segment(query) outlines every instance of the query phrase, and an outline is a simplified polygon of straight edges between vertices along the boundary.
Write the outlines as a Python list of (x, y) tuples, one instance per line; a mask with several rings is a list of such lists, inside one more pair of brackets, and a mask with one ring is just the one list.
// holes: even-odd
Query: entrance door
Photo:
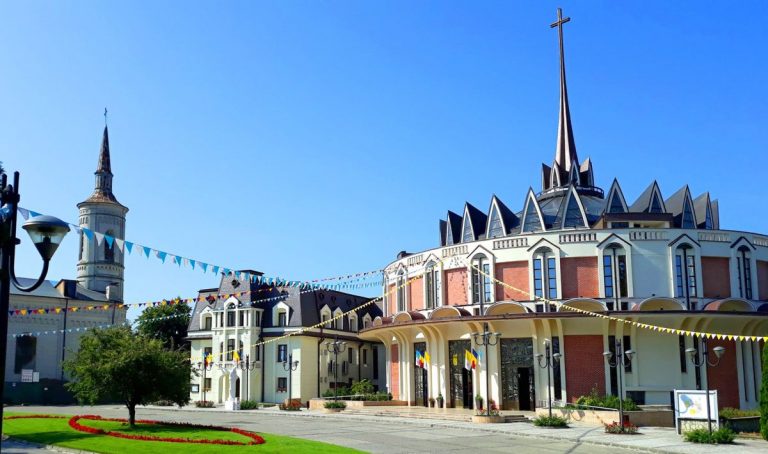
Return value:
[(535, 399), (533, 386), (534, 382), (533, 365), (533, 347), (531, 338), (501, 339), (501, 373), (502, 395), (501, 409), (508, 410), (533, 410)]
[(450, 381), (450, 387), (449, 406), (455, 408), (473, 408), (472, 379), (472, 371), (464, 369), (464, 365), (465, 351), (470, 350), (471, 345), (469, 340), (458, 340), (456, 341), (449, 341)]
[[(414, 378), (415, 402), (417, 406), (421, 406), (428, 407), (428, 390), (427, 369), (420, 367), (416, 363), (415, 358), (419, 355), (415, 354), (414, 357)], [(426, 342), (414, 343), (414, 352), (420, 353), (422, 358), (426, 350)]]

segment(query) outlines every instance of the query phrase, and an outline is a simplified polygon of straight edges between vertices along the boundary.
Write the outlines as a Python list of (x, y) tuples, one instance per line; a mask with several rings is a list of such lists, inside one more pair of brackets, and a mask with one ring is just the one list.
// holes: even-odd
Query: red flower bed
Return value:
[(67, 416), (58, 415), (36, 414), (30, 415), (20, 415), (4, 416), (3, 420), (20, 419), (63, 419)]
[(158, 441), (180, 443), (193, 443), (227, 445), (254, 445), (266, 443), (264, 439), (256, 433), (236, 428), (230, 428), (218, 426), (202, 425), (172, 422), (166, 422), (150, 420), (137, 420), (136, 423), (154, 425), (162, 425), (220, 431), (230, 431), (249, 438), (253, 441), (247, 442), (243, 442), (219, 439), (193, 439), (177, 437), (162, 437), (147, 435), (135, 435), (112, 431), (108, 431), (79, 424), (79, 420), (95, 420), (127, 423), (127, 419), (113, 418), (103, 418), (97, 415), (79, 415), (71, 418), (68, 423), (74, 430), (94, 434), (98, 434), (133, 440)]

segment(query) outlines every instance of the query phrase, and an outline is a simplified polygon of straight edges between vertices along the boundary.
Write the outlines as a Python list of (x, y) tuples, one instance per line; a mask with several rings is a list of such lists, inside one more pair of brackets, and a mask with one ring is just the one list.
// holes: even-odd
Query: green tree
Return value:
[(166, 348), (177, 348), (186, 347), (185, 339), (187, 335), (187, 330), (190, 320), (191, 308), (185, 303), (181, 303), (157, 306), (147, 308), (141, 313), (137, 319), (139, 333), (147, 337), (161, 340)]
[(763, 350), (762, 381), (760, 400), (760, 405), (761, 417), (760, 421), (761, 427), (761, 434), (764, 439), (768, 441), (768, 346), (764, 346)]
[(193, 372), (187, 353), (182, 351), (170, 351), (164, 348), (161, 341), (136, 334), (127, 327), (112, 327), (104, 330), (94, 330), (82, 337), (80, 347), (76, 355), (64, 363), (65, 370), (71, 375), (72, 379), (66, 386), (81, 403), (93, 404), (104, 399), (117, 399), (124, 403), (128, 409), (130, 426), (135, 426), (135, 409), (137, 405), (144, 405), (157, 400), (169, 400), (178, 405), (188, 404), (190, 397), (190, 383)]

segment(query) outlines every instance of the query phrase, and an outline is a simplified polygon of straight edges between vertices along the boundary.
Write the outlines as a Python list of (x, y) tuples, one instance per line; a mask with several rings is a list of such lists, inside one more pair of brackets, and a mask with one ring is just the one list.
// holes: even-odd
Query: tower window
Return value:
[(694, 251), (690, 245), (684, 244), (676, 249), (675, 259), (676, 295), (678, 297), (685, 298), (686, 302), (686, 306), (690, 311), (690, 298), (697, 296), (696, 264)]
[[(114, 252), (115, 244), (113, 239), (111, 245), (105, 238), (103, 243), (104, 249), (104, 260), (108, 262), (114, 262)], [(105, 233), (114, 239), (114, 233), (111, 229)]]
[(473, 263), (472, 272), (472, 284), (473, 304), (481, 304), (491, 302), (491, 276), (490, 264), (486, 256), (481, 254), (475, 257), (472, 262)]
[(748, 299), (752, 299), (753, 295), (752, 290), (751, 263), (751, 259), (748, 248), (744, 246), (741, 246), (738, 251), (737, 263), (739, 288), (740, 297)]
[(440, 298), (441, 290), (440, 273), (439, 269), (436, 267), (434, 262), (429, 262), (427, 265), (427, 270), (425, 274), (426, 298), (426, 309), (432, 309), (440, 305)]
[(533, 259), (534, 285), (534, 295), (539, 298), (550, 299), (557, 299), (557, 287), (556, 260), (549, 248), (540, 248), (536, 253)]
[(396, 291), (398, 313), (406, 310), (405, 299), (405, 282), (404, 273), (401, 269), (397, 276), (397, 293)]

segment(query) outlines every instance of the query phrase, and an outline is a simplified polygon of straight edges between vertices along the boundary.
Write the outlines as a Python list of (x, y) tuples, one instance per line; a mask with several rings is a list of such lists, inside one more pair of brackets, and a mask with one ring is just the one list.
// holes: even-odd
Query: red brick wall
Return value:
[(736, 365), (736, 349), (734, 341), (710, 339), (708, 341), (708, 350), (714, 359), (713, 348), (720, 345), (726, 349), (725, 353), (720, 360), (718, 366), (708, 368), (708, 377), (710, 389), (718, 391), (718, 408), (728, 407), (739, 408), (740, 403), (739, 396), (739, 384)]
[(702, 267), (703, 295), (706, 298), (726, 298), (731, 296), (729, 258), (723, 257), (701, 257)]
[(409, 310), (419, 310), (424, 309), (424, 296), (423, 277), (419, 277), (411, 281), (408, 286), (408, 292)]
[(562, 295), (563, 299), (576, 298), (576, 297), (595, 298), (599, 297), (598, 278), (598, 264), (597, 257), (575, 257), (573, 258), (562, 258), (560, 261), (562, 285)]
[(456, 270), (447, 270), (445, 273), (445, 277), (444, 281), (446, 290), (446, 305), (467, 305), (467, 287), (468, 289), (467, 273), (466, 269), (458, 269)]
[(496, 300), (506, 300), (527, 301), (534, 298), (530, 295), (528, 261), (518, 261), (516, 262), (496, 263), (495, 274), (495, 278), (520, 290), (515, 290), (497, 283), (496, 290)]
[(388, 303), (388, 315), (392, 316), (390, 315), (397, 313), (397, 300), (396, 302), (397, 296), (396, 285), (390, 285), (387, 293)]
[(758, 298), (761, 300), (768, 301), (768, 262), (766, 261), (756, 260), (757, 270)]
[(390, 391), (392, 395), (394, 400), (399, 400), (399, 346), (396, 344), (391, 346), (391, 361), (390, 365), (391, 369), (391, 374)]
[(603, 350), (603, 337), (599, 335), (565, 335), (564, 340), (564, 352), (567, 395), (571, 402), (582, 395), (587, 395), (596, 386), (599, 395), (605, 395), (605, 376)]

